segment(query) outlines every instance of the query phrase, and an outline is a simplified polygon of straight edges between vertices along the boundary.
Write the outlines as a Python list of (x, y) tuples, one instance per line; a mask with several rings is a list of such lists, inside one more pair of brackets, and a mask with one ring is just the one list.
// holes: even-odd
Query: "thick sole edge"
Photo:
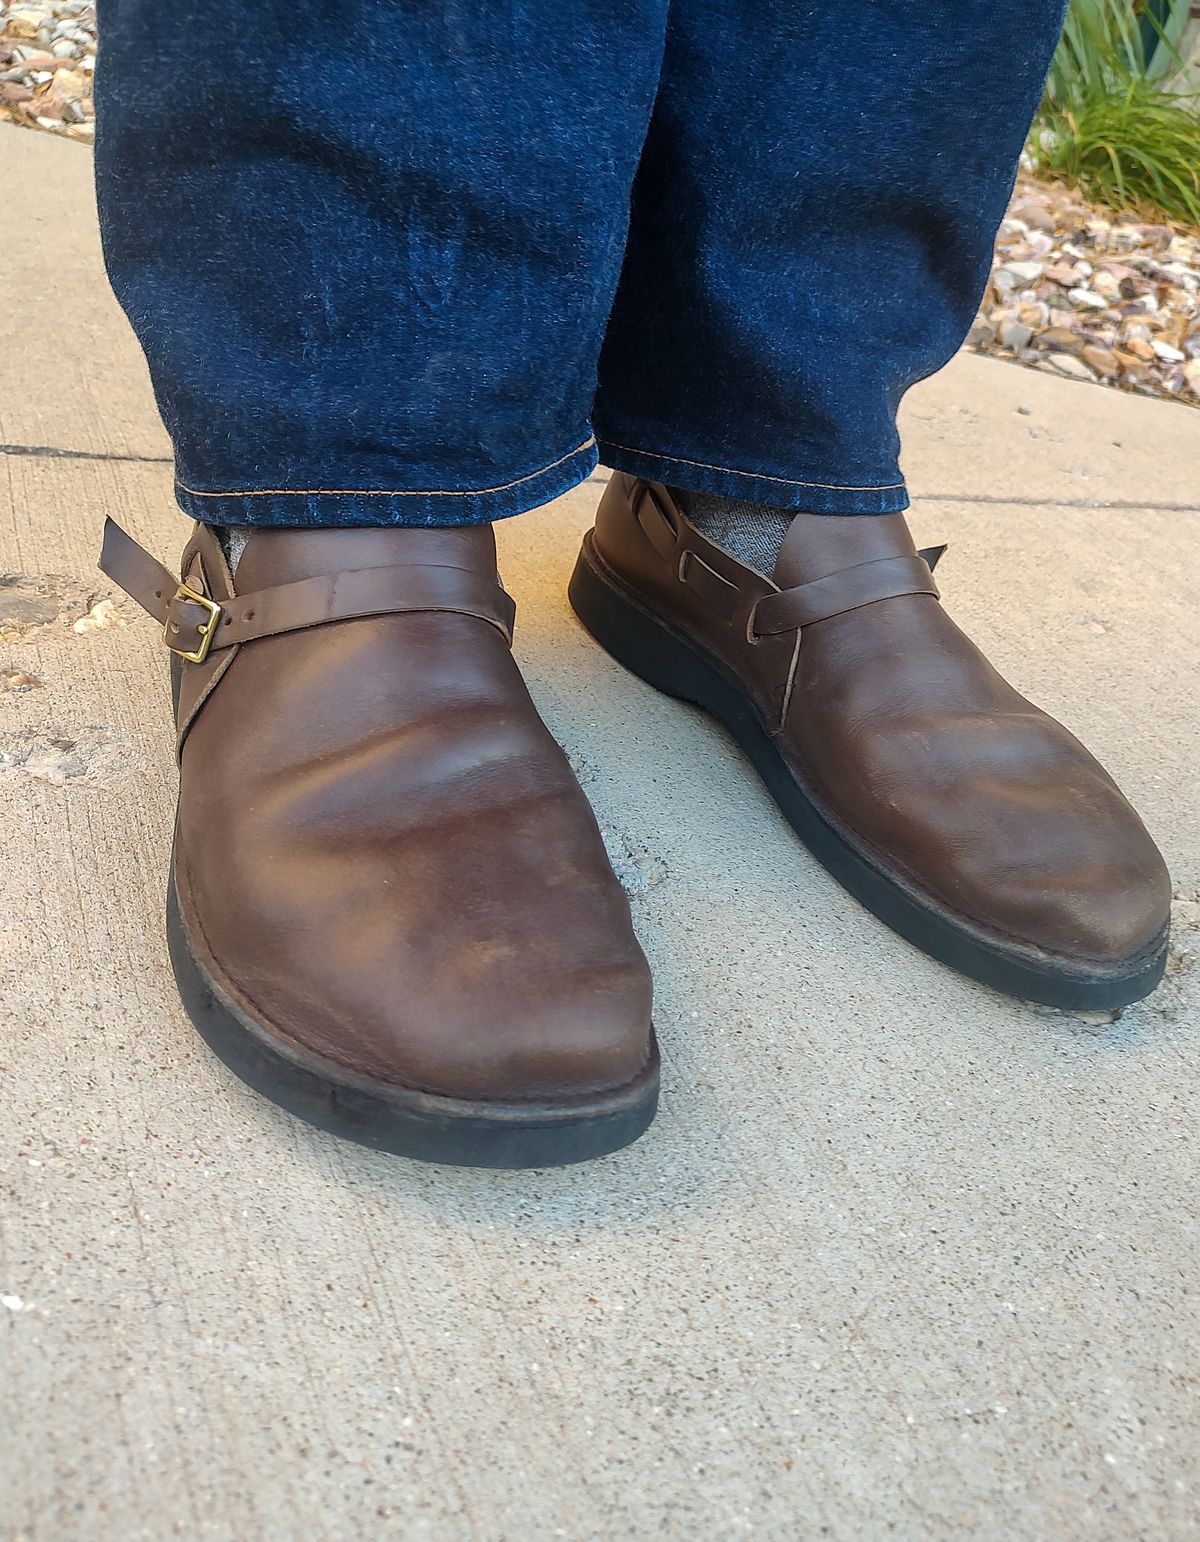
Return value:
[(1016, 955), (920, 901), (851, 844), (824, 816), (792, 773), (743, 689), (700, 649), (644, 609), (633, 596), (601, 570), (588, 533), (567, 589), (571, 606), (587, 631), (615, 660), (654, 688), (702, 708), (726, 728), (752, 763), (790, 825), (815, 858), (871, 913), (928, 955), (975, 980), (1007, 994), (1046, 1006), (1079, 1011), (1115, 1011), (1146, 997), (1161, 982), (1166, 966), (1167, 932), (1124, 969), (1090, 973), (1050, 961), (1043, 963)]
[(338, 1081), (319, 1060), (289, 1046), (276, 1048), (221, 988), (194, 954), (180, 910), (173, 862), (167, 897), (167, 939), (174, 976), (187, 1015), (206, 1044), (239, 1079), (272, 1102), (311, 1125), (367, 1148), (428, 1162), (471, 1168), (526, 1169), (568, 1165), (610, 1154), (636, 1141), (654, 1121), (659, 1093), (659, 1055), (652, 1039), (651, 1057), (642, 1076), (628, 1086), (572, 1104), (484, 1104), (395, 1088), (374, 1092)]

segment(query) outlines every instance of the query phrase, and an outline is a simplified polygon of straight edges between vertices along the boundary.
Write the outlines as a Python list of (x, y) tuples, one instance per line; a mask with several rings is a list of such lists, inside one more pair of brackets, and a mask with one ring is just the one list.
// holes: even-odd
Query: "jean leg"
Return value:
[(348, 0), (164, 5), (161, 0), (101, 0), (96, 171), (105, 253), (112, 284), (144, 346), (162, 415), (176, 447), (177, 497), (185, 512), (212, 523), (283, 526), (474, 523), (543, 503), (587, 475), (596, 461), (590, 421), (599, 350), (623, 254), (631, 186), (660, 70), (668, 0)]
[(779, 5), (770, 0), (672, 0), (661, 86), (638, 176), (625, 264), (604, 347), (595, 420), (603, 460), (611, 466), (682, 487), (813, 512), (883, 514), (907, 507), (894, 415), (905, 389), (944, 364), (964, 340), (986, 281), (992, 245), (1062, 19), (1062, 0), (1038, 0), (1015, 11), (987, 0), (857, 0), (849, 6)]

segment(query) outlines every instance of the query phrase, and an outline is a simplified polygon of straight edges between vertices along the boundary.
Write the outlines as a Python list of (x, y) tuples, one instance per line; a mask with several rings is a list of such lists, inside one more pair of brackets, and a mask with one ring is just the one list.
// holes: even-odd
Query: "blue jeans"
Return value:
[(557, 496), (604, 463), (682, 487), (821, 513), (874, 514), (906, 507), (894, 415), (904, 390), (942, 365), (962, 342), (986, 280), (990, 250), (1062, 18), (1062, 0), (1008, 7), (991, 0), (858, 0), (846, 7), (785, 0), (265, 0), (169, 5), (160, 0), (101, 0), (96, 168), (110, 280), (144, 346), (162, 414), (175, 445), (178, 503), (208, 523), (287, 526), (479, 523), (518, 513)]

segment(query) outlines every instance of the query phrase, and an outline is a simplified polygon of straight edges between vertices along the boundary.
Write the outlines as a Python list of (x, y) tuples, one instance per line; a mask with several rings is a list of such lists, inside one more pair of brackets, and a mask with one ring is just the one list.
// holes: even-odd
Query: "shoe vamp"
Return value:
[[(507, 1037), (519, 1038), (522, 1056), (580, 1035), (582, 1053), (605, 1022), (630, 1017), (629, 1002), (649, 993), (623, 893), (611, 872), (594, 819), (563, 755), (536, 715), (501, 635), (484, 623), (456, 616), (409, 616), (334, 627), (245, 647), (193, 727), (184, 751), (179, 836), (193, 912), (213, 960), (266, 1019), (310, 1045), (378, 1074), (464, 1089), (461, 1061), (474, 1055), (489, 1089)], [(438, 1046), (453, 1045), (454, 1067)]]
[(796, 770), (838, 822), (926, 893), (984, 926), (1043, 947), (1100, 957), (1149, 941), (1162, 924), (1167, 882), (1160, 858), (1140, 820), (1103, 768), (1068, 731), (1009, 687), (970, 645), (949, 634), (927, 658), (896, 645), (854, 658), (832, 645), (824, 656), (810, 647), (794, 695), (784, 749)]

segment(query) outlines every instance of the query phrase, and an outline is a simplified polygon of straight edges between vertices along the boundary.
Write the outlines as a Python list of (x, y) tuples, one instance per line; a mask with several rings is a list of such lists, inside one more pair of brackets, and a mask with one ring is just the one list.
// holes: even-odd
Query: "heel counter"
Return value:
[(613, 473), (603, 493), (596, 511), (593, 540), (596, 547), (606, 559), (617, 557), (630, 538), (630, 527), (634, 522), (634, 500), (638, 479), (623, 472), (618, 471)]
[(623, 472), (615, 472), (597, 508), (593, 541), (597, 553), (613, 570), (636, 581), (660, 580), (670, 572), (678, 544), (678, 533), (656, 496), (653, 484)]

